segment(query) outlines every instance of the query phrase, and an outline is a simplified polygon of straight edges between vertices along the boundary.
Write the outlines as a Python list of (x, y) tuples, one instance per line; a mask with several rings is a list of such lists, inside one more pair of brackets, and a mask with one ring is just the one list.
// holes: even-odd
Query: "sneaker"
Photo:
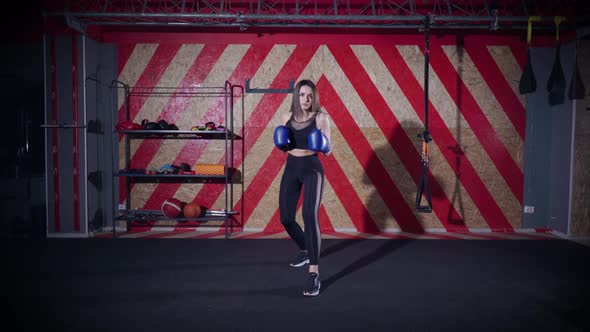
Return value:
[(295, 267), (300, 267), (304, 265), (309, 263), (309, 259), (307, 251), (301, 251), (299, 255), (290, 263), (290, 266)]
[(321, 282), (318, 274), (313, 272), (308, 273), (308, 274), (305, 286), (305, 289), (303, 293), (304, 296), (316, 296), (319, 294), (320, 290)]

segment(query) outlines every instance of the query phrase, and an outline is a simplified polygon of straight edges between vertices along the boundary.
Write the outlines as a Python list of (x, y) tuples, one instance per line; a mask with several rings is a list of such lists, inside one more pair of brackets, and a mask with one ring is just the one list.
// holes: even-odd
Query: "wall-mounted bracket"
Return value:
[(247, 78), (245, 81), (245, 92), (248, 93), (293, 93), (295, 84), (293, 79), (290, 80), (289, 84), (289, 88), (285, 89), (270, 89), (254, 88), (250, 88), (250, 79)]

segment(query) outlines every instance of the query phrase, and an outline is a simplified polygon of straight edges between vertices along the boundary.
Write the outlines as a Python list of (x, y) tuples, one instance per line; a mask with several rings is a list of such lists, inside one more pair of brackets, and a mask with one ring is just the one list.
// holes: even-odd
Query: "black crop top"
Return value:
[(308, 136), (313, 129), (317, 129), (316, 119), (318, 113), (316, 112), (311, 118), (305, 121), (301, 122), (296, 121), (293, 116), (287, 121), (286, 126), (293, 133), (293, 137), (294, 143), (289, 144), (294, 148), (299, 149), (308, 149)]

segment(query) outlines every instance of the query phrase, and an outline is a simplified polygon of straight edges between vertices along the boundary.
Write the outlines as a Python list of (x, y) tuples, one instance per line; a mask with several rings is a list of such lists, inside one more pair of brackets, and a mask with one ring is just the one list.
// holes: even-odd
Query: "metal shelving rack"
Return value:
[[(113, 169), (117, 170), (113, 178), (126, 178), (125, 184), (126, 198), (123, 210), (118, 205), (117, 199), (115, 209), (116, 213), (113, 224), (113, 234), (116, 234), (116, 221), (126, 221), (128, 231), (136, 223), (142, 224), (148, 221), (154, 222), (155, 227), (160, 220), (176, 221), (178, 226), (198, 225), (198, 227), (224, 227), (226, 239), (230, 237), (235, 227), (241, 224), (236, 217), (241, 214), (234, 210), (234, 184), (243, 183), (243, 170), (236, 169), (234, 158), (236, 150), (233, 142), (244, 139), (234, 132), (234, 100), (239, 96), (243, 96), (244, 88), (226, 81), (223, 87), (192, 87), (188, 88), (168, 87), (132, 87), (120, 81), (113, 81), (112, 88), (123, 91), (124, 99), (124, 120), (130, 121), (129, 99), (135, 96), (192, 97), (211, 97), (224, 99), (224, 114), (225, 128), (216, 130), (114, 130), (112, 134), (116, 136), (123, 135), (125, 168), (119, 169), (117, 157), (112, 159), (117, 163)], [(224, 175), (174, 174), (149, 174), (132, 171), (130, 146), (133, 139), (184, 140), (198, 139), (205, 140), (225, 140)], [(205, 210), (204, 214), (196, 218), (170, 218), (166, 216), (159, 210), (140, 209), (131, 207), (131, 183), (213, 183), (225, 185), (225, 208), (220, 210)], [(244, 124), (244, 101), (241, 97), (241, 120)], [(120, 186), (114, 185), (113, 190), (117, 190)], [(118, 149), (120, 143), (115, 146)]]

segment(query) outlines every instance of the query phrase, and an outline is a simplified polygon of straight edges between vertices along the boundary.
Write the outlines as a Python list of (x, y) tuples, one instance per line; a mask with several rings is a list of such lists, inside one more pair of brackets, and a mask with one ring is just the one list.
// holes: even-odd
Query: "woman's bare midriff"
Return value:
[(296, 157), (303, 157), (313, 155), (318, 153), (316, 152), (311, 150), (305, 149), (291, 149), (293, 150), (289, 150), (288, 153)]

